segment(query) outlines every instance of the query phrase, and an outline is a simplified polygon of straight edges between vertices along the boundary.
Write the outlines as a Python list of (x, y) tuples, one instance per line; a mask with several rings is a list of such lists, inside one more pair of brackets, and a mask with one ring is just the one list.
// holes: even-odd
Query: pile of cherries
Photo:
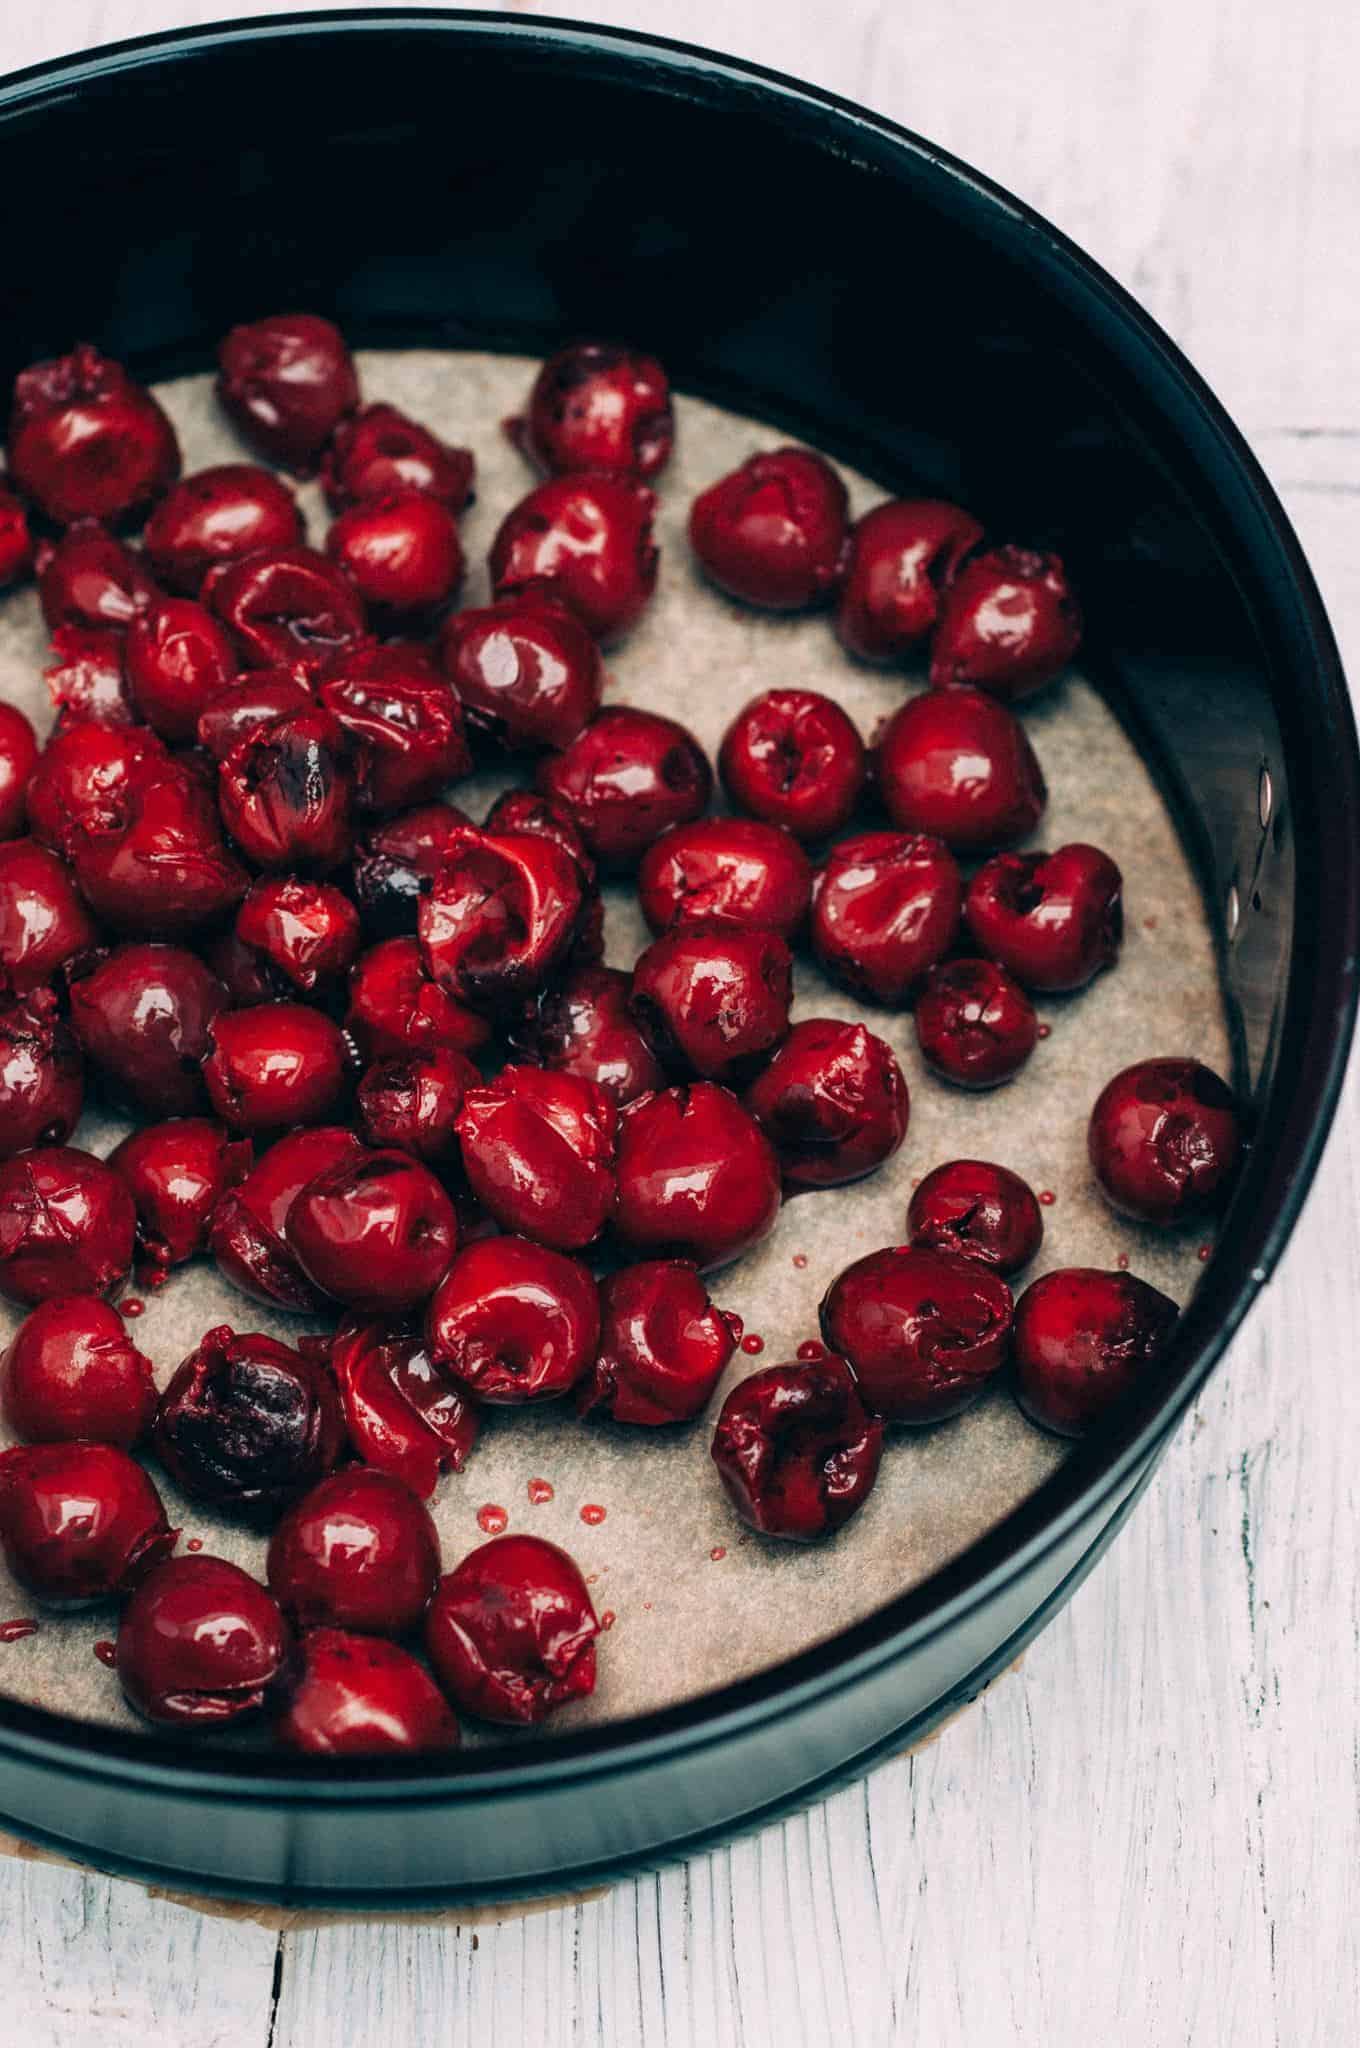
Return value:
[[(299, 314), (237, 327), (219, 349), (221, 404), (257, 452), (298, 476), (319, 474), (334, 517), (322, 550), (308, 546), (294, 493), (274, 470), (242, 460), (182, 478), (175, 430), (152, 394), (88, 345), (18, 376), (0, 494), (0, 584), (36, 573), (58, 719), (44, 747), (17, 709), (0, 709), (0, 1294), (32, 1309), (4, 1359), (0, 1399), (19, 1446), (0, 1455), (0, 1545), (17, 1580), (54, 1607), (123, 1596), (115, 1666), (132, 1706), (159, 1723), (214, 1726), (265, 1709), (285, 1743), (320, 1752), (449, 1746), (455, 1711), (524, 1724), (593, 1689), (598, 1621), (579, 1568), (557, 1547), (522, 1535), (485, 1543), (445, 1575), (427, 1500), (472, 1451), (480, 1408), (573, 1396), (578, 1411), (648, 1428), (697, 1417), (732, 1357), (735, 1334), (703, 1279), (769, 1234), (785, 1193), (844, 1184), (876, 1169), (904, 1142), (909, 1094), (893, 1050), (861, 1022), (790, 1019), (795, 946), (867, 1002), (912, 1010), (925, 1061), (948, 1082), (989, 1089), (1018, 1071), (1038, 1037), (1033, 994), (1080, 989), (1118, 955), (1121, 875), (1096, 847), (1006, 852), (1043, 814), (1044, 777), (1012, 707), (1059, 673), (1079, 643), (1080, 615), (1057, 556), (987, 542), (967, 512), (935, 500), (892, 501), (850, 524), (844, 484), (821, 456), (790, 447), (755, 456), (695, 500), (690, 539), (706, 576), (739, 602), (782, 611), (834, 603), (837, 634), (853, 656), (891, 664), (929, 645), (930, 690), (905, 701), (867, 748), (842, 708), (818, 692), (771, 688), (733, 718), (717, 766), (736, 816), (708, 818), (713, 768), (683, 725), (603, 698), (601, 647), (637, 621), (657, 581), (651, 489), (674, 438), (667, 378), (655, 359), (590, 343), (548, 361), (511, 436), (546, 476), (505, 518), (491, 548), (492, 604), (454, 611), (474, 460), (387, 404), (364, 404), (347, 344), (328, 321)], [(821, 1343), (737, 1386), (719, 1415), (712, 1455), (738, 1513), (763, 1533), (809, 1540), (843, 1524), (874, 1485), (884, 1426), (957, 1414), (1011, 1358), (1020, 1401), (1039, 1422), (1080, 1434), (1154, 1363), (1177, 1310), (1127, 1272), (1051, 1271), (1014, 1303), (1008, 1283), (1038, 1252), (1043, 1226), (1032, 1190), (997, 1165), (957, 1160), (917, 1186), (903, 1244), (856, 1261), (825, 1293)], [(1146, 1062), (1111, 1081), (1090, 1120), (1095, 1176), (1123, 1213), (1171, 1226), (1221, 1200), (1241, 1149), (1232, 1096), (1186, 1058)], [(244, 1295), (279, 1311), (340, 1314), (334, 1333), (290, 1344), (211, 1329), (161, 1391), (108, 1298), (136, 1263), (147, 1285), (204, 1251)], [(130, 1453), (145, 1445), (187, 1498), (271, 1527), (266, 1586), (221, 1558), (180, 1555), (154, 1482)], [(629, 973), (603, 964), (601, 877), (633, 874), (653, 940)], [(145, 1120), (105, 1161), (70, 1146), (88, 1081)], [(515, 757), (532, 772), (477, 825), (442, 797), (480, 759)]]

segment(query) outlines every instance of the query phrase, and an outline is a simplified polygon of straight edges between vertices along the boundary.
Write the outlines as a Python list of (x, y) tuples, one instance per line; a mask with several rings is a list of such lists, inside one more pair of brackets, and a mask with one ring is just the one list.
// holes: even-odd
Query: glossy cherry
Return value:
[(861, 998), (897, 1007), (905, 1003), (922, 976), (949, 950), (959, 927), (963, 888), (956, 861), (940, 840), (924, 835), (875, 830), (835, 844), (814, 879), (810, 932), (813, 951), (825, 971)]
[[(572, 856), (589, 894), (593, 892), (597, 874), (595, 861), (574, 818), (565, 806), (553, 798), (527, 788), (512, 787), (502, 792), (488, 812), (482, 828), (489, 833), (521, 833), (547, 838)], [(582, 942), (579, 931), (572, 950), (575, 957)]]
[(462, 581), (465, 563), (455, 514), (436, 498), (414, 490), (399, 490), (380, 497), (365, 498), (340, 513), (327, 533), (326, 552), (352, 583), (374, 620), (390, 626), (415, 627), (433, 620), (452, 601)]
[(1060, 673), (1076, 652), (1083, 631), (1080, 611), (1060, 557), (1013, 546), (1004, 546), (976, 555), (962, 568), (943, 597), (931, 649), (930, 680), (933, 687), (976, 686), (1009, 703), (1027, 698)]
[(843, 1357), (829, 1355), (813, 1361), (776, 1365), (751, 1375), (731, 1391), (722, 1407), (710, 1451), (729, 1500), (743, 1520), (764, 1534), (808, 1542), (837, 1530), (862, 1506), (877, 1479), (884, 1424), (866, 1411), (853, 1375)]
[(1017, 1302), (1013, 1343), (1017, 1398), (1033, 1420), (1066, 1436), (1081, 1436), (1157, 1368), (1173, 1336), (1179, 1313), (1175, 1302), (1128, 1272), (1066, 1267), (1046, 1273), (1028, 1287)]
[(97, 930), (75, 888), (70, 869), (57, 856), (28, 837), (0, 842), (0, 974), (16, 993), (25, 994), (52, 980), (64, 963), (96, 942)]
[(787, 943), (774, 932), (721, 925), (684, 924), (654, 940), (634, 965), (631, 1005), (635, 1017), (665, 1068), (675, 1074), (739, 1085), (751, 1079), (789, 1032), (793, 968)]
[(270, 877), (255, 881), (239, 907), (234, 927), (237, 940), (254, 951), (283, 991), (295, 990), (311, 996), (341, 983), (360, 952), (360, 916), (349, 898), (331, 884), (288, 877)]
[(876, 1169), (899, 1149), (907, 1132), (910, 1107), (908, 1088), (891, 1047), (861, 1024), (821, 1017), (796, 1023), (772, 1060), (746, 1091), (744, 1103), (776, 1150), (786, 1187), (830, 1187), (853, 1181)]
[(707, 807), (712, 791), (712, 770), (696, 739), (681, 725), (663, 716), (626, 705), (603, 710), (562, 753), (546, 757), (539, 765), (536, 787), (568, 810), (593, 856), (608, 870), (632, 869), (647, 847), (668, 828), (698, 819)]
[(247, 671), (232, 680), (200, 714), (196, 729), (197, 744), (221, 764), (239, 743), (277, 721), (314, 708), (314, 693), (302, 667), (288, 666)]
[(446, 1751), (457, 1746), (460, 1736), (456, 1718), (431, 1676), (412, 1654), (395, 1643), (338, 1629), (316, 1628), (306, 1631), (298, 1646), (298, 1668), (290, 1683), (286, 1705), (273, 1724), (274, 1737), (287, 1748), (308, 1754), (341, 1757)]
[(0, 1366), (0, 1401), (6, 1422), (18, 1438), (31, 1443), (88, 1439), (130, 1450), (149, 1432), (158, 1400), (150, 1362), (135, 1346), (118, 1311), (94, 1294), (74, 1294), (46, 1300), (33, 1308), (13, 1338)]
[(441, 872), (419, 904), (417, 926), (421, 956), (430, 975), (460, 1003), (482, 1011), (502, 1010), (535, 994), (564, 962), (576, 933), (585, 897), (578, 862), (550, 838), (522, 833), (487, 833), (466, 825), (450, 838)]
[(330, 1362), (340, 1393), (351, 1445), (364, 1464), (391, 1474), (426, 1500), (433, 1494), (441, 1473), (462, 1470), (477, 1436), (479, 1417), (477, 1405), (461, 1388), (434, 1365), (422, 1337), (400, 1326), (351, 1317), (343, 1321), (331, 1345)]
[(545, 992), (512, 1034), (512, 1044), (523, 1056), (552, 1071), (576, 1076), (601, 1088), (619, 1105), (664, 1085), (664, 1075), (656, 1056), (637, 1026), (630, 1007), (631, 976), (619, 970), (591, 966), (577, 969), (563, 982)]
[(610, 343), (588, 340), (563, 348), (544, 363), (532, 387), (525, 417), (505, 423), (511, 438), (542, 471), (551, 475), (584, 470), (613, 471), (651, 478), (665, 466), (674, 442), (674, 426), (668, 378), (657, 358)]
[(242, 433), (264, 456), (302, 475), (310, 475), (335, 428), (359, 404), (359, 385), (354, 363), (341, 333), (331, 322), (310, 313), (272, 315), (231, 329), (218, 348), (218, 397)]
[(509, 1064), (488, 1084), (468, 1088), (457, 1124), (465, 1173), (473, 1194), (504, 1229), (561, 1250), (577, 1250), (594, 1241), (613, 1212), (615, 1193), (613, 1166), (618, 1110), (612, 1098), (594, 1083), (569, 1074)]
[(961, 1159), (947, 1162), (926, 1175), (912, 1193), (907, 1212), (907, 1229), (912, 1245), (967, 1256), (1009, 1278), (1031, 1262), (1040, 1249), (1044, 1234), (1042, 1211), (1032, 1189), (1022, 1178), (1005, 1168), (983, 1160)]
[(124, 790), (134, 780), (154, 779), (164, 772), (170, 759), (161, 741), (146, 728), (113, 728), (83, 721), (55, 731), (49, 738), (28, 780), (27, 805), (29, 829), (44, 847), (64, 853), (71, 841), (73, 827), (88, 810)]
[(26, 508), (22, 500), (8, 485), (8, 479), (0, 472), (0, 590), (11, 587), (26, 577), (33, 565), (35, 551)]
[(871, 509), (851, 529), (845, 570), (838, 594), (835, 624), (841, 643), (854, 655), (877, 662), (894, 662), (912, 652), (935, 627), (945, 595), (969, 553), (983, 541), (983, 527), (964, 509), (939, 499), (890, 500)]
[(799, 843), (786, 829), (749, 818), (704, 819), (673, 828), (646, 850), (638, 872), (639, 903), (653, 932), (661, 933), (683, 925), (703, 923), (772, 930), (791, 942), (805, 925), (811, 895), (812, 869)]
[(423, 1305), (443, 1277), (457, 1248), (457, 1223), (451, 1202), (433, 1173), (406, 1151), (364, 1151), (324, 1169), (300, 1191), (287, 1214), (286, 1241), (306, 1274), (322, 1292), (367, 1315), (391, 1315)]
[(70, 355), (33, 364), (17, 376), (9, 426), (8, 463), (11, 480), (50, 520), (63, 527), (90, 518), (120, 527), (137, 522), (177, 477), (181, 459), (174, 429), (158, 402), (115, 361), (82, 343)]
[(326, 555), (303, 545), (260, 549), (209, 571), (201, 587), (201, 598), (229, 630), (245, 667), (264, 668), (294, 664), (313, 672), (338, 652), (359, 643), (368, 631), (363, 601), (343, 573)]
[(442, 1047), (461, 1052), (472, 1052), (488, 1040), (491, 1027), (484, 1017), (460, 1004), (426, 972), (416, 939), (396, 938), (379, 943), (361, 956), (350, 976), (350, 1007), (345, 1020), (346, 1032), (365, 1062), (413, 1051)]
[(210, 794), (198, 777), (173, 761), (158, 775), (134, 778), (84, 813), (72, 831), (69, 850), (82, 895), (100, 918), (120, 932), (155, 937), (177, 937), (223, 919), (244, 894), (248, 878), (222, 838), (217, 811)]
[(131, 1266), (136, 1217), (131, 1195), (118, 1175), (105, 1163), (84, 1150), (65, 1146), (42, 1146), (0, 1163), (0, 1295), (25, 1304), (74, 1293), (107, 1294), (123, 1277)]
[(441, 1563), (439, 1541), (427, 1508), (400, 1479), (360, 1465), (329, 1475), (292, 1507), (274, 1531), (268, 1548), (267, 1584), (287, 1616), (298, 1627), (330, 1626), (399, 1638), (418, 1627), (438, 1582)]
[(328, 503), (337, 513), (354, 504), (405, 490), (422, 492), (457, 513), (472, 501), (475, 464), (471, 451), (443, 443), (433, 432), (388, 403), (367, 404), (338, 423), (322, 458), (321, 477)]
[(577, 614), (598, 640), (612, 640), (634, 625), (653, 595), (659, 559), (651, 528), (656, 504), (652, 492), (632, 478), (601, 472), (580, 472), (549, 479), (532, 490), (504, 519), (493, 541), (489, 561), (494, 594), (497, 599), (533, 591), (558, 598)]
[(1244, 1138), (1236, 1099), (1225, 1083), (1208, 1066), (1187, 1057), (1144, 1060), (1121, 1071), (1104, 1087), (1089, 1118), (1088, 1147), (1091, 1166), (1103, 1193), (1117, 1211), (1144, 1222), (1169, 1227), (1220, 1208), (1228, 1196), (1239, 1165)]
[(38, 592), (45, 623), (52, 634), (67, 626), (123, 631), (160, 601), (160, 594), (141, 557), (96, 521), (82, 521), (70, 527), (56, 542), (42, 542), (36, 556)]
[(185, 1729), (222, 1726), (262, 1710), (283, 1692), (293, 1655), (290, 1634), (275, 1601), (262, 1585), (234, 1564), (210, 1555), (176, 1557), (160, 1565), (139, 1585), (122, 1616), (118, 1632), (115, 1668), (125, 1696), (136, 1711), (154, 1722)]
[(456, 826), (471, 822), (462, 811), (441, 801), (409, 808), (359, 834), (353, 857), (353, 889), (366, 931), (377, 938), (415, 933), (419, 901), (429, 890), (443, 863)]
[(183, 478), (158, 502), (144, 532), (144, 552), (157, 578), (169, 590), (183, 596), (196, 597), (209, 570), (260, 550), (292, 547), (304, 541), (303, 518), (290, 488), (269, 470), (245, 462), (213, 466)]
[(622, 1110), (616, 1161), (618, 1200), (615, 1227), (620, 1239), (639, 1255), (689, 1257), (704, 1271), (726, 1264), (769, 1234), (778, 1214), (781, 1198), (779, 1165), (772, 1146), (753, 1118), (727, 1089), (702, 1081), (640, 1098)]
[(463, 703), (471, 729), (512, 752), (567, 747), (599, 709), (605, 677), (601, 657), (590, 631), (567, 606), (531, 592), (486, 607), (454, 613), (445, 623), (439, 640), (439, 659)]
[(52, 636), (52, 659), (42, 671), (49, 695), (58, 716), (58, 730), (85, 722), (123, 728), (137, 722), (137, 714), (125, 685), (125, 633), (105, 628), (62, 626)]
[(210, 1225), (220, 1198), (245, 1177), (254, 1162), (250, 1142), (234, 1138), (219, 1124), (208, 1118), (182, 1117), (144, 1126), (130, 1134), (110, 1155), (109, 1164), (129, 1188), (137, 1211), (137, 1261), (152, 1274), (161, 1274), (206, 1250)]
[(772, 689), (751, 700), (730, 724), (719, 751), (719, 771), (727, 794), (737, 808), (772, 825), (781, 826), (800, 841), (820, 840), (841, 829), (852, 815), (866, 777), (866, 758), (863, 743), (847, 713), (831, 699), (808, 689)]
[(421, 649), (405, 643), (382, 646), (363, 646), (344, 652), (328, 663), (317, 686), (319, 699), (348, 735), (356, 757), (358, 802), (362, 809), (396, 812), (433, 799), (446, 785), (468, 774), (472, 763), (457, 695)]
[(64, 1608), (127, 1593), (172, 1550), (178, 1533), (169, 1527), (162, 1502), (150, 1478), (125, 1451), (103, 1442), (49, 1442), (18, 1446), (0, 1454), (0, 1548), (16, 1581), (45, 1604)]
[(0, 984), (0, 1160), (42, 1144), (64, 1144), (78, 1124), (84, 1101), (84, 1069), (81, 1055), (69, 1029), (59, 1015), (55, 991), (42, 987), (20, 997), (7, 995)]
[(238, 743), (219, 765), (219, 803), (224, 825), (247, 859), (260, 868), (327, 872), (340, 864), (349, 853), (352, 840), (351, 809), (355, 787), (347, 737), (333, 715), (319, 705), (261, 726)]
[(1094, 846), (1073, 842), (1051, 853), (999, 854), (984, 864), (971, 880), (965, 900), (965, 918), (978, 946), (1029, 989), (1050, 992), (1077, 990), (1117, 960), (1123, 927), (1121, 871), (1110, 858)]
[(820, 1304), (821, 1327), (826, 1344), (849, 1360), (867, 1406), (888, 1421), (917, 1425), (952, 1416), (972, 1404), (1003, 1363), (1012, 1326), (1013, 1298), (1003, 1278), (976, 1260), (945, 1251), (900, 1247), (878, 1251), (849, 1265), (834, 1281)]
[(203, 1077), (216, 1114), (235, 1130), (259, 1134), (299, 1124), (324, 1122), (341, 1100), (347, 1077), (346, 1047), (339, 1029), (325, 1014), (296, 1002), (280, 1002), (220, 1013), (210, 1026), (210, 1050), (203, 1064)]
[(39, 757), (38, 741), (31, 722), (18, 707), (8, 703), (0, 703), (0, 841), (14, 840), (24, 832), (26, 820), (26, 789)]
[(426, 1620), (425, 1649), (441, 1686), (457, 1707), (489, 1721), (512, 1725), (535, 1725), (561, 1706), (593, 1693), (596, 1673), (595, 1639), (600, 1627), (581, 1572), (565, 1551), (534, 1537), (510, 1534), (478, 1547), (441, 1581)]
[(479, 1399), (497, 1405), (520, 1405), (566, 1394), (590, 1367), (600, 1338), (600, 1311), (596, 1284), (585, 1264), (558, 1251), (517, 1236), (499, 1236), (468, 1244), (458, 1255), (428, 1307), (426, 1333), (431, 1360)]
[(755, 455), (699, 495), (691, 506), (689, 540), (707, 576), (728, 594), (760, 608), (780, 611), (799, 610), (826, 600), (842, 571), (847, 543), (848, 500), (844, 484), (826, 459), (807, 449), (785, 447)]
[(239, 671), (234, 648), (221, 624), (205, 607), (187, 598), (165, 600), (135, 619), (128, 631), (124, 658), (126, 685), (137, 711), (159, 735), (174, 745), (194, 741), (201, 715), (231, 686)]
[(735, 1337), (692, 1262), (677, 1259), (642, 1261), (609, 1274), (600, 1285), (601, 1335), (597, 1355), (586, 1377), (578, 1385), (576, 1403), (579, 1414), (600, 1413), (622, 1423), (655, 1426), (689, 1420), (704, 1409), (735, 1348)]
[(68, 974), (71, 1026), (82, 1048), (119, 1096), (152, 1117), (185, 1116), (202, 1107), (206, 1098), (201, 1068), (210, 1048), (209, 1026), (227, 1004), (227, 990), (198, 956), (180, 947), (151, 943), (129, 943), (80, 961)]
[(992, 960), (954, 959), (932, 968), (917, 999), (914, 1016), (917, 1038), (923, 1056), (933, 1072), (956, 1086), (986, 1090), (1010, 1079), (1028, 1060), (1038, 1039), (1038, 1021), (1030, 1000), (1016, 980)]
[(875, 746), (875, 767), (880, 794), (892, 821), (903, 829), (933, 834), (957, 851), (981, 851), (1023, 836), (1035, 826), (1045, 806), (1047, 793), (1041, 769), (1021, 725), (1005, 706), (979, 690), (959, 689), (925, 692), (905, 702), (880, 731)]
[(154, 1431), (154, 1452), (175, 1484), (194, 1501), (255, 1516), (270, 1516), (313, 1486), (336, 1465), (346, 1445), (339, 1396), (327, 1371), (308, 1356), (259, 1333), (238, 1334), (225, 1324), (209, 1330), (177, 1369), (161, 1395)]
[(285, 1238), (286, 1217), (297, 1195), (317, 1174), (341, 1159), (356, 1157), (362, 1149), (354, 1132), (336, 1125), (294, 1131), (272, 1144), (242, 1181), (222, 1195), (210, 1220), (209, 1247), (224, 1277), (242, 1292), (269, 1306), (298, 1313), (316, 1313), (326, 1300), (305, 1276)]

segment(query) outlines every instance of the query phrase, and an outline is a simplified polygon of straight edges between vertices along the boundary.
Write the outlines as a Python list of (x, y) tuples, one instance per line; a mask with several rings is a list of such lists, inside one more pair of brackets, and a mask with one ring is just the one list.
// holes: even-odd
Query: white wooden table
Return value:
[[(370, 1923), (278, 1937), (149, 1900), (133, 1885), (32, 1865), (0, 1864), (0, 2039), (36, 2048), (316, 2048), (700, 2044), (1092, 2048), (1314, 2048), (1355, 2042), (1360, 1941), (1360, 1254), (1357, 1250), (1360, 1103), (1353, 1074), (1334, 1139), (1286, 1261), (1115, 1549), (1013, 1674), (930, 1748), (763, 1835), (579, 1907), (453, 1930)], [(581, 0), (554, 12), (667, 33), (781, 66), (894, 115), (992, 174), (1055, 220), (1132, 288), (1178, 339), (1250, 436), (1300, 529), (1355, 676), (1360, 677), (1360, 164), (1355, 117), (1360, 15), (1337, 0), (1024, 0)], [(18, 0), (0, 10), (0, 70), (145, 30), (271, 10), (254, 0)]]

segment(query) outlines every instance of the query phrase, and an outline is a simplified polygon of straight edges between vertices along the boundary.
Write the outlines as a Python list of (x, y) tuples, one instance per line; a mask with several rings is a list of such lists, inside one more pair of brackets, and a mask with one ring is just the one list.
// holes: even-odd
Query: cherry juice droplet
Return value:
[(1199, 1246), (1197, 1256), (1201, 1262), (1206, 1262), (1211, 1258), (1213, 1250), (1212, 1244), (1208, 1243), (1204, 1243)]
[(1040, 1192), (1039, 1199), (1040, 1203), (1045, 1206), (1053, 1206), (1057, 1198), (1055, 1192), (1049, 1189), (1046, 1189)]
[(489, 1535), (497, 1535), (504, 1532), (508, 1524), (508, 1513), (502, 1506), (492, 1503), (486, 1503), (476, 1511), (476, 1521), (483, 1532)]
[(606, 1510), (604, 1506), (593, 1503), (586, 1503), (579, 1510), (581, 1521), (590, 1526), (599, 1526), (606, 1518)]
[(1116, 1262), (1119, 1269), (1127, 1271), (1130, 1265), (1130, 1259), (1128, 1253), (1120, 1253), (1117, 1258)]
[(758, 1334), (752, 1333), (743, 1337), (741, 1341), (741, 1349), (749, 1355), (757, 1355), (764, 1350), (764, 1339)]
[(554, 1489), (551, 1482), (543, 1478), (536, 1477), (528, 1479), (527, 1492), (530, 1504), (539, 1505), (549, 1503), (554, 1497)]
[(709, 1552), (711, 1561), (722, 1561), (727, 1555), (726, 1547), (722, 1545), (715, 1545)]
[(603, 1632), (613, 1628), (617, 1617), (613, 1610), (605, 1609), (599, 1617), (600, 1628)]
[(807, 1253), (799, 1252), (793, 1255), (792, 1259), (792, 1263), (794, 1267), (801, 1270), (806, 1268), (809, 1262)]
[(135, 1297), (130, 1297), (123, 1300), (119, 1305), (119, 1312), (125, 1318), (134, 1319), (141, 1316), (145, 1311), (146, 1303), (140, 1299)]
[(116, 1644), (111, 1640), (105, 1639), (93, 1643), (93, 1655), (106, 1667), (113, 1667), (116, 1659)]
[(0, 1624), (0, 1644), (8, 1644), (20, 1641), (38, 1632), (41, 1625), (39, 1621), (30, 1617), (17, 1617)]
[(806, 1362), (810, 1362), (820, 1359), (826, 1355), (825, 1346), (817, 1339), (807, 1339), (798, 1346), (796, 1355), (799, 1360)]
[(1051, 1025), (1045, 1022), (1039, 1022), (1037, 1029), (1037, 1039), (1044, 1040), (1050, 1037), (1052, 1028)]
[(204, 1546), (202, 1539), (198, 1537), (190, 1537), (186, 1543), (186, 1549), (193, 1553), (201, 1552)]

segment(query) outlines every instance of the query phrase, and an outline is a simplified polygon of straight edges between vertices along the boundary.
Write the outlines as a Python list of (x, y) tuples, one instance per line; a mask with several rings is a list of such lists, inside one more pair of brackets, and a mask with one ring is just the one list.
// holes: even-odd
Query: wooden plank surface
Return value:
[[(821, 2043), (1150, 2048), (1336, 2048), (1355, 2039), (1360, 1927), (1360, 1538), (1357, 1202), (1360, 1102), (1353, 1074), (1336, 1136), (1285, 1263), (1113, 1553), (1012, 1674), (919, 1757), (894, 1762), (796, 1821), (583, 1906), (458, 1931), (368, 1924), (284, 1937), (199, 1916), (120, 1884), (33, 1864), (0, 1864), (1, 2037), (32, 2048), (142, 2048), (153, 2033), (175, 2048), (334, 2048), (338, 2042), (488, 2048), (587, 2043), (795, 2048)], [(1182, 343), (1252, 439), (1299, 526), (1354, 672), (1360, 674), (1360, 137), (1351, 108), (1360, 64), (1360, 15), (1329, 0), (1188, 0), (1097, 8), (1081, 0), (952, 0), (947, 8), (868, 0), (597, 0), (593, 18), (677, 35), (784, 67), (891, 113), (980, 166), (1042, 209), (1129, 285)], [(248, 0), (51, 0), (0, 18), (0, 69), (155, 27), (269, 10)]]

